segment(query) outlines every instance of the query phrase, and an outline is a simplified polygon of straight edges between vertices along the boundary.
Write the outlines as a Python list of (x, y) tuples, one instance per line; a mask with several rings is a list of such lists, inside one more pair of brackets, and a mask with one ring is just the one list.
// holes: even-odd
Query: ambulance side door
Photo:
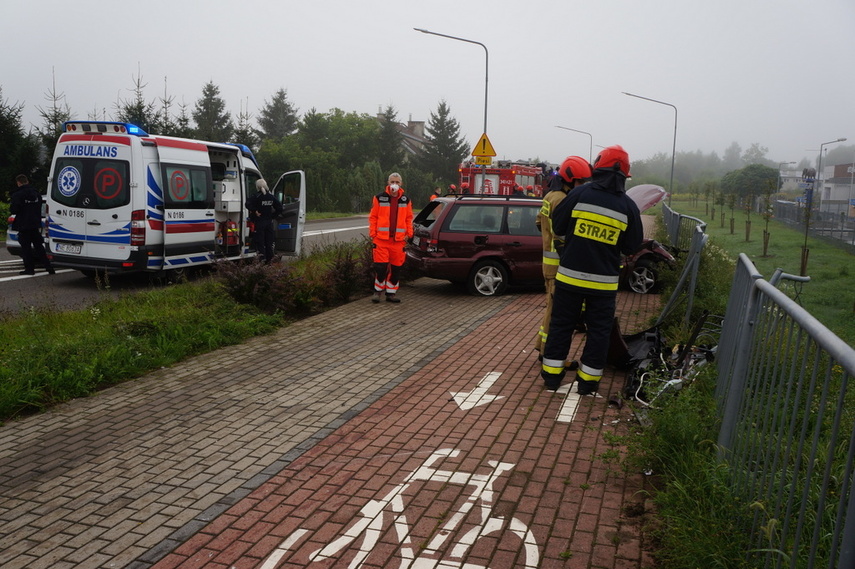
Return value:
[(296, 256), (300, 255), (302, 236), (306, 213), (306, 190), (305, 173), (299, 170), (284, 173), (277, 181), (272, 190), (273, 195), (279, 200), (283, 207), (282, 215), (275, 221), (275, 250), (284, 254)]
[(207, 146), (203, 144), (187, 141), (157, 139), (163, 192), (164, 224), (164, 268), (168, 269), (209, 262), (209, 255), (215, 245), (215, 208), (212, 176)]

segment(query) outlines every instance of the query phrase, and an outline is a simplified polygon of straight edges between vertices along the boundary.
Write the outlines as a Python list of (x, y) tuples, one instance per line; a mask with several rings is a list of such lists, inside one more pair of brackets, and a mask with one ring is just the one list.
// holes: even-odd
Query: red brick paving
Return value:
[[(512, 465), (493, 482), (493, 495), (467, 502), (472, 486), (449, 480), (415, 480), (400, 495), (400, 503), (387, 506), (376, 532), (376, 545), (366, 550), (360, 567), (483, 567), (502, 568), (536, 566), (527, 555), (522, 535), (529, 530), (536, 544), (537, 567), (635, 569), (653, 567), (640, 542), (639, 519), (626, 516), (623, 507), (642, 502), (643, 476), (624, 473), (618, 455), (624, 454), (613, 438), (604, 439), (604, 433), (627, 434), (632, 411), (608, 406), (608, 398), (582, 398), (572, 424), (555, 421), (565, 396), (542, 390), (537, 358), (530, 346), (537, 324), (543, 296), (530, 294), (521, 296), (323, 440), (154, 566), (159, 569), (204, 567), (257, 568), (289, 537), (296, 539), (273, 567), (352, 567), (366, 536), (366, 530), (327, 560), (310, 561), (309, 556), (337, 539), (362, 518), (360, 512), (371, 500), (381, 500), (439, 449), (455, 449), (460, 454), (440, 459), (433, 468), (460, 476), (489, 474), (497, 462)], [(641, 329), (658, 307), (657, 297), (620, 293), (619, 313), (624, 334)], [(502, 372), (488, 394), (502, 397), (464, 412), (451, 397), (452, 392), (469, 392), (488, 372)], [(484, 515), (504, 520), (500, 528), (455, 551), (455, 544), (484, 524)], [(614, 370), (603, 378), (601, 394), (618, 393), (624, 374)], [(442, 528), (457, 511), (471, 507), (443, 541)], [(416, 566), (402, 556), (406, 548), (422, 555)], [(410, 535), (399, 536), (392, 521), (397, 515)], [(424, 552), (433, 539), (442, 541), (436, 552)], [(508, 527), (510, 519), (518, 520), (517, 532)], [(577, 336), (572, 352), (577, 354), (580, 343)]]

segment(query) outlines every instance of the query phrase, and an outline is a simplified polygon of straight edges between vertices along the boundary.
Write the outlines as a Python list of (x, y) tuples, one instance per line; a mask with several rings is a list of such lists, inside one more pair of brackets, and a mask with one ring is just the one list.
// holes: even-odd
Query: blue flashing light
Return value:
[(129, 134), (140, 136), (148, 136), (148, 133), (139, 127), (130, 123), (126, 123), (126, 127)]
[(258, 163), (255, 157), (250, 148), (246, 145), (238, 143), (228, 143), (234, 146), (239, 148), (242, 152), (244, 154), (250, 158), (258, 168)]

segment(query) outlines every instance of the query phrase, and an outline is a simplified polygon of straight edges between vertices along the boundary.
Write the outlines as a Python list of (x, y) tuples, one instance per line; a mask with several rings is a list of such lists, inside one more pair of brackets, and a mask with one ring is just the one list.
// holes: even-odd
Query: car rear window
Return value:
[(414, 225), (420, 225), (424, 227), (430, 227), (438, 219), (446, 204), (442, 202), (435, 202), (430, 203), (423, 209), (420, 212), (414, 219)]

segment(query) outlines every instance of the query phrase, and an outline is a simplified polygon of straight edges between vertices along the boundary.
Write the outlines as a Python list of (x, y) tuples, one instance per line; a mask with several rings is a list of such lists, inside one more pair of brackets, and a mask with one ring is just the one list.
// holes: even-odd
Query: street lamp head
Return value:
[(836, 141), (838, 142), (842, 142), (847, 140), (847, 138), (843, 137), (845, 138), (840, 138)]

